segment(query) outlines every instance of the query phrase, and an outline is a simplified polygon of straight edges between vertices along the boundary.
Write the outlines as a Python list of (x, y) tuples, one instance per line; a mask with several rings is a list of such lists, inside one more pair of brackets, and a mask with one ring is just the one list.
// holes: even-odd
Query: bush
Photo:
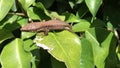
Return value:
[[(120, 28), (120, 23), (119, 25), (120, 17), (120, 1), (118, 0), (86, 0), (8, 0), (10, 1), (4, 0), (0, 0), (0, 45), (1, 53), (0, 57), (1, 67), (4, 68), (120, 68), (120, 42), (119, 38)], [(53, 19), (56, 18), (67, 23), (72, 26), (72, 32), (67, 30), (55, 30), (49, 31), (47, 35), (43, 36), (43, 32), (24, 32), (20, 30), (23, 26), (32, 22), (33, 23), (44, 23), (49, 20)], [(31, 25), (35, 28), (37, 26)], [(38, 28), (36, 29), (40, 29), (42, 28)]]

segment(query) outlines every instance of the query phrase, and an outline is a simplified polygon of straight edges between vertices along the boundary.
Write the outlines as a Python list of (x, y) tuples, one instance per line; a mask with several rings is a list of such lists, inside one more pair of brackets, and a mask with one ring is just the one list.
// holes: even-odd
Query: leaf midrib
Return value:
[[(69, 55), (70, 54), (67, 54), (63, 47), (61, 45), (59, 41), (57, 41), (57, 39), (53, 33), (52, 35), (53, 37), (59, 46), (61, 50), (62, 50), (64, 54), (67, 58), (66, 60), (69, 62), (67, 62), (70, 67), (71, 68), (73, 66), (71, 66), (69, 58), (70, 58)], [(64, 61), (66, 62), (65, 59)], [(66, 64), (66, 63), (65, 62), (65, 64)]]

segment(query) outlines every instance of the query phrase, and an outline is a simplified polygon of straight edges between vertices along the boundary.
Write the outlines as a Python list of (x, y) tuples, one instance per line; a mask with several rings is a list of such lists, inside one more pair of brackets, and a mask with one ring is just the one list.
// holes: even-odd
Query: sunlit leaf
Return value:
[(93, 16), (94, 17), (95, 17), (98, 10), (102, 3), (102, 0), (85, 0), (85, 4), (86, 3), (88, 8), (89, 8), (90, 11)]
[(80, 68), (80, 60), (81, 48), (81, 44), (79, 38), (75, 35), (67, 31), (61, 31), (63, 32), (54, 33), (48, 32), (50, 33), (46, 36), (42, 38), (39, 34), (37, 35), (35, 41), (38, 46), (48, 50), (48, 51), (52, 56), (60, 61), (66, 62), (65, 63), (67, 67), (68, 68)]
[(21, 6), (25, 9), (23, 10), (27, 10), (29, 7), (29, 6), (33, 4), (35, 0), (18, 0), (21, 4)]
[(24, 43), (24, 49), (27, 51), (31, 51), (37, 49), (37, 47), (34, 43), (33, 40), (29, 39), (27, 40), (25, 40)]
[(109, 49), (113, 35), (114, 34), (104, 29), (100, 28), (92, 28), (90, 29), (89, 30), (85, 32), (86, 36), (86, 37), (92, 44), (93, 49), (94, 59), (95, 64), (97, 67), (98, 68), (104, 68), (104, 64), (106, 63), (104, 63), (106, 58), (107, 58), (109, 51)]
[(1, 60), (2, 68), (30, 68), (31, 64), (30, 65), (31, 57), (32, 57), (31, 53), (27, 52), (23, 49), (23, 41), (17, 38), (17, 39), (14, 40), (6, 45), (3, 49), (1, 54), (1, 58), (0, 56)]
[(5, 17), (11, 8), (14, 2), (14, 0), (8, 0), (10, 1), (6, 0), (0, 0), (0, 21)]
[(66, 22), (79, 22), (80, 20), (78, 17), (71, 13), (64, 13), (63, 15), (67, 16), (64, 18), (66, 18)]
[(60, 15), (56, 12), (51, 12), (50, 14), (52, 18), (57, 18), (63, 21), (65, 20), (65, 16), (61, 15)]
[(29, 9), (28, 7), (27, 13), (29, 17), (30, 18), (34, 20), (41, 20), (41, 18), (37, 13), (36, 15), (36, 11), (35, 8), (31, 7)]
[(31, 32), (22, 32), (21, 35), (22, 35), (22, 39), (30, 38), (31, 37), (35, 35), (35, 33)]
[(35, 3), (34, 6), (35, 7), (32, 7), (28, 8), (27, 13), (30, 18), (34, 20), (49, 20), (51, 16), (50, 15), (49, 13), (41, 2), (37, 2), (39, 3)]
[(76, 32), (81, 32), (82, 30), (82, 32), (90, 28), (90, 22), (89, 22), (85, 20), (81, 20), (80, 22), (75, 24), (72, 28), (73, 31)]
[(38, 1), (43, 3), (42, 4), (46, 7), (44, 8), (48, 8), (52, 6), (51, 5), (54, 3), (55, 0), (48, 0), (50, 1), (46, 0), (40, 0)]
[(89, 42), (90, 41), (84, 38), (82, 38), (81, 41), (82, 50), (81, 53), (81, 57), (80, 62), (81, 60), (80, 65), (80, 67), (83, 68), (94, 68), (94, 62), (93, 49), (91, 43)]

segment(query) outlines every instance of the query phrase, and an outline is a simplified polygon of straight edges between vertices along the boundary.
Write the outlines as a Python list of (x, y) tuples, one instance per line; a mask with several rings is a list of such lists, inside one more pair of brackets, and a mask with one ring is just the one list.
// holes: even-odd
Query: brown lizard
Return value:
[(21, 31), (25, 31), (38, 32), (44, 32), (45, 35), (47, 35), (49, 31), (54, 30), (62, 30), (66, 29), (67, 30), (72, 31), (72, 27), (67, 23), (63, 21), (56, 19), (54, 19), (52, 20), (39, 22), (33, 22), (28, 24), (21, 28)]

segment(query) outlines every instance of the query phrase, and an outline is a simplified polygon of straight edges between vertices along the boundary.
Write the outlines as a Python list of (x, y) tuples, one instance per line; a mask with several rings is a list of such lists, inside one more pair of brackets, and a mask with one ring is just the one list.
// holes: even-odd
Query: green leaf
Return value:
[[(119, 64), (119, 56), (116, 56), (118, 52), (117, 52), (116, 48), (117, 49), (115, 45), (117, 45), (118, 44), (118, 39), (115, 36), (113, 36), (110, 44), (110, 47), (109, 47), (109, 54), (108, 57), (106, 58), (106, 62), (105, 62), (105, 68), (120, 68), (120, 64)], [(118, 46), (119, 46), (119, 45)], [(117, 52), (117, 53), (116, 53)]]
[(8, 0), (10, 1), (6, 0), (0, 0), (0, 21), (5, 17), (11, 8), (14, 2), (14, 0)]
[(35, 1), (36, 0), (19, 0), (19, 1), (24, 9), (25, 10), (27, 10), (31, 4), (32, 5)]
[(71, 13), (64, 13), (63, 15), (67, 16), (64, 18), (66, 18), (66, 22), (79, 22), (80, 20), (78, 17)]
[(85, 0), (76, 0), (76, 3), (79, 4), (83, 2)]
[(44, 11), (45, 14), (50, 17), (50, 14), (49, 13), (41, 2), (39, 2), (35, 4), (36, 7)]
[(44, 8), (48, 8), (52, 6), (51, 5), (54, 3), (55, 0), (48, 0), (50, 1), (46, 0), (40, 0), (38, 1), (43, 3), (42, 4), (46, 7)]
[(30, 68), (31, 66), (30, 62), (31, 60), (32, 55), (31, 54), (30, 52), (26, 52), (23, 48), (23, 41), (17, 38), (17, 39), (14, 40), (6, 45), (3, 49), (1, 54), (1, 58), (0, 56), (1, 60), (2, 68)]
[(91, 22), (91, 27), (100, 27), (101, 28), (106, 27), (105, 21), (104, 23), (102, 20), (101, 20), (97, 18), (97, 19), (94, 20), (92, 24)]
[(70, 1), (69, 0), (69, 4), (72, 9), (73, 9), (74, 5), (75, 6), (74, 2)]
[(28, 23), (28, 18), (25, 18), (21, 16), (18, 16), (17, 21), (16, 22), (21, 26), (23, 26)]
[(66, 67), (64, 63), (57, 60), (55, 58), (51, 57), (52, 68), (66, 68)]
[(37, 47), (34, 43), (33, 40), (29, 39), (27, 40), (25, 40), (24, 43), (24, 49), (27, 51), (31, 51), (37, 49)]
[(0, 22), (0, 29), (1, 29), (7, 25), (8, 24), (12, 24), (15, 20), (16, 22), (16, 20), (18, 16), (16, 15), (7, 15), (5, 19), (4, 17), (4, 20)]
[(40, 16), (39, 15), (41, 14), (36, 14), (37, 12), (36, 13), (37, 9), (35, 11), (35, 8), (31, 7), (29, 9), (28, 7), (27, 13), (30, 18), (34, 20), (41, 20)]
[(115, 30), (114, 29), (114, 28), (111, 22), (109, 22), (111, 21), (107, 22), (107, 29), (111, 31)]
[(64, 30), (64, 31), (56, 33), (53, 33), (49, 32), (47, 36), (43, 37), (42, 37), (38, 34), (36, 37), (35, 41), (38, 46), (48, 50), (49, 53), (55, 58), (60, 61), (66, 62), (65, 63), (67, 67), (68, 68), (80, 68), (80, 60), (81, 46), (80, 40), (77, 36), (72, 33), (68, 31)]
[(17, 10), (17, 4), (16, 0), (15, 0), (11, 8), (11, 11), (16, 12)]
[(6, 40), (14, 37), (12, 33), (5, 29), (0, 29), (0, 43), (1, 43)]
[(22, 39), (30, 38), (31, 37), (35, 35), (35, 33), (31, 32), (22, 32), (21, 36), (22, 34)]
[(81, 68), (94, 68), (94, 62), (93, 51), (91, 43), (89, 42), (90, 41), (84, 38), (82, 38), (81, 41), (81, 47), (82, 45), (81, 49), (82, 47), (81, 55), (80, 64)]
[(101, 28), (92, 28), (87, 31), (85, 33), (86, 38), (91, 42), (93, 50), (94, 57), (94, 61), (97, 68), (104, 68), (105, 66), (105, 59), (107, 58), (109, 51), (110, 44), (113, 36), (113, 33)]
[(65, 16), (64, 15), (60, 15), (56, 12), (51, 12), (50, 14), (52, 18), (57, 18), (63, 21), (65, 20)]
[(40, 2), (37, 3), (36, 4), (35, 2), (34, 7), (30, 7), (27, 11), (28, 16), (32, 19), (37, 20), (45, 20), (43, 19), (48, 20), (49, 20), (51, 16), (50, 16), (49, 12), (45, 9), (44, 5)]
[(32, 66), (31, 68), (37, 68), (36, 65), (35, 61), (36, 59), (35, 58), (37, 57), (32, 57), (32, 58), (31, 62)]
[(9, 31), (13, 31), (19, 28), (21, 27), (19, 26), (23, 26), (26, 22), (27, 24), (27, 19), (24, 18), (20, 16), (14, 15), (8, 14), (10, 15), (7, 15), (5, 19), (2, 21), (1, 20), (0, 26), (1, 24), (0, 29), (7, 29)]
[(82, 5), (80, 6), (78, 11), (76, 11), (76, 16), (81, 19), (82, 18), (86, 15), (87, 15), (87, 14), (89, 10), (88, 10), (86, 5)]
[(72, 9), (74, 10), (74, 9), (78, 3), (79, 4), (80, 4), (84, 1), (82, 0), (69, 0), (69, 4)]
[(90, 28), (90, 22), (89, 22), (85, 20), (81, 20), (81, 21), (73, 26), (72, 29), (74, 32), (78, 32), (85, 31)]
[(85, 2), (90, 11), (93, 16), (94, 17), (95, 17), (98, 10), (102, 3), (102, 0), (85, 0)]

